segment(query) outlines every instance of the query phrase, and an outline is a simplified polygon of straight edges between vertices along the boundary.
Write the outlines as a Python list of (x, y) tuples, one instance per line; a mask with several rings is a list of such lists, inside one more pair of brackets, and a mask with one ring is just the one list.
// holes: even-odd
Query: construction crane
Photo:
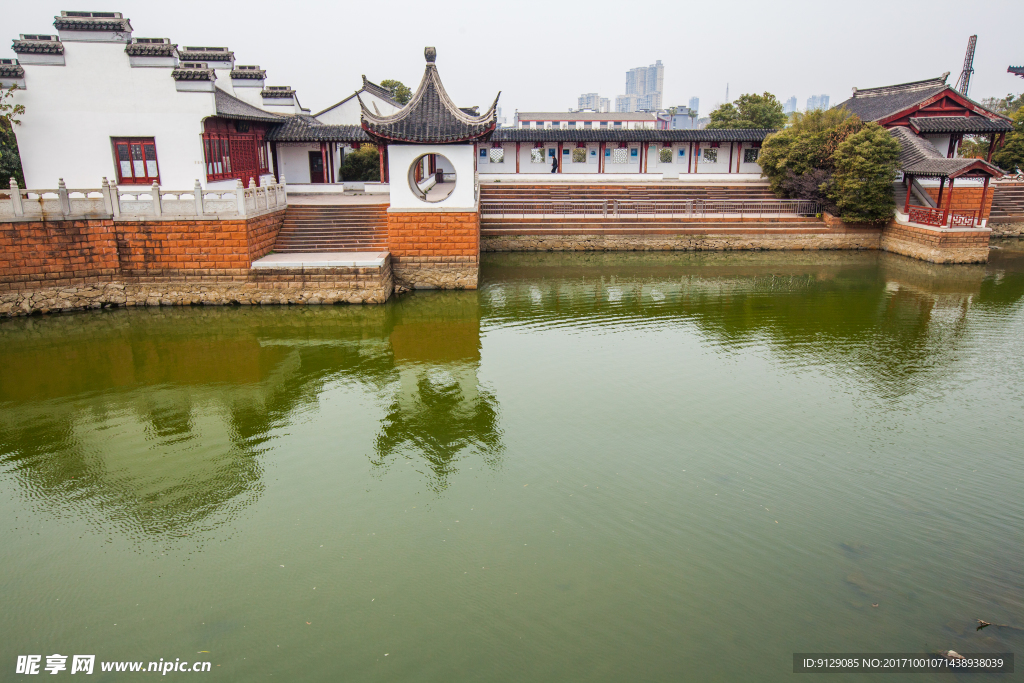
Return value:
[(956, 84), (956, 88), (963, 96), (967, 97), (968, 93), (971, 75), (974, 73), (973, 65), (973, 61), (977, 39), (977, 35), (972, 35), (969, 39), (962, 72)]

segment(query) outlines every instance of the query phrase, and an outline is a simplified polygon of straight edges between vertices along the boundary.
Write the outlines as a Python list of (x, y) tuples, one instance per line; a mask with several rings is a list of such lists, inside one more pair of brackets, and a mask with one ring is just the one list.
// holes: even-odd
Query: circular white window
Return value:
[(430, 203), (440, 202), (448, 198), (454, 190), (456, 185), (456, 175), (454, 165), (443, 154), (422, 154), (410, 166), (408, 176), (409, 185), (414, 194), (422, 201)]

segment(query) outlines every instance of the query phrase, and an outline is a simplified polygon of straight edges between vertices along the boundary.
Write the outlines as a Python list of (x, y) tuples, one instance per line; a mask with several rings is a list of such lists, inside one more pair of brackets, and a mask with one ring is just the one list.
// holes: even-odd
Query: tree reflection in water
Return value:
[(280, 448), (274, 439), (308, 412), (317, 413), (325, 388), (345, 383), (384, 403), (379, 429), (367, 445), (372, 470), (384, 474), (395, 461), (409, 462), (424, 473), (428, 489), (443, 493), (463, 459), (477, 455), (491, 468), (501, 467), (504, 449), (498, 396), (480, 382), (481, 328), (565, 329), (568, 335), (592, 328), (633, 334), (661, 326), (688, 326), (703, 347), (738, 355), (753, 344), (767, 348), (780, 363), (847, 375), (878, 397), (901, 397), (931, 382), (977, 351), (971, 323), (976, 316), (1018, 310), (1024, 293), (1024, 252), (1013, 242), (983, 266), (934, 266), (887, 254), (505, 254), (486, 257), (481, 291), (416, 293), (382, 306), (140, 309), (11, 320), (0, 323), (0, 352), (6, 364), (0, 376), (0, 475), (12, 477), (30, 504), (132, 536), (183, 535), (221, 525), (260, 498), (264, 488), (264, 457)]

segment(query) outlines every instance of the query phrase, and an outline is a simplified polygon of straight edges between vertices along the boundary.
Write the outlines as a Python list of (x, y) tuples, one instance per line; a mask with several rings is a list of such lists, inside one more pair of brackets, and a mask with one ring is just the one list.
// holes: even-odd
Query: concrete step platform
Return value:
[(340, 251), (338, 252), (318, 252), (314, 253), (300, 252), (283, 254), (277, 253), (266, 256), (252, 263), (251, 269), (290, 269), (372, 267), (379, 267), (383, 266), (388, 256), (388, 251)]

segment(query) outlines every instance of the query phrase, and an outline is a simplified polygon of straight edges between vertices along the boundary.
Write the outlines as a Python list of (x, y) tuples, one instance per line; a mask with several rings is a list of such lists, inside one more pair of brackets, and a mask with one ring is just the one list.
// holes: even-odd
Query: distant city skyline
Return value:
[[(861, 11), (843, 14), (843, 31), (837, 33), (830, 8), (805, 2), (806, 11), (780, 12), (773, 6), (746, 0), (728, 0), (707, 4), (671, 4), (658, 8), (658, 25), (696, 27), (735, 18), (728, 32), (731, 49), (716, 51), (712, 64), (697, 67), (689, 40), (675, 40), (652, 48), (648, 12), (622, 12), (621, 4), (596, 0), (582, 13), (576, 5), (524, 0), (515, 11), (454, 0), (446, 12), (407, 0), (396, 0), (389, 8), (388, 49), (379, 49), (379, 35), (361, 31), (346, 36), (344, 49), (308, 38), (311, 13), (303, 5), (287, 12), (268, 0), (251, 0), (243, 13), (230, 4), (205, 3), (199, 23), (192, 11), (168, 12), (166, 6), (135, 0), (119, 0), (115, 8), (130, 18), (138, 36), (165, 36), (178, 45), (223, 45), (234, 51), (238, 64), (258, 64), (267, 71), (267, 85), (292, 85), (304, 106), (316, 112), (345, 98), (361, 86), (361, 73), (374, 82), (396, 78), (415, 90), (422, 76), (423, 47), (435, 45), (446, 89), (459, 105), (487, 108), (500, 89), (503, 111), (569, 109), (582, 92), (599, 92), (612, 99), (623, 92), (623, 73), (630, 65), (648, 64), (655, 55), (666, 65), (663, 106), (685, 102), (688, 96), (699, 96), (704, 114), (722, 103), (726, 81), (732, 95), (769, 92), (804, 103), (809, 95), (827, 92), (838, 102), (849, 97), (852, 87), (866, 88), (935, 77), (948, 70), (953, 84), (962, 68), (967, 36), (978, 33), (970, 95), (975, 100), (1022, 92), (1022, 79), (1006, 72), (1007, 65), (1021, 63), (1019, 28), (1024, 22), (1024, 3), (994, 0), (992, 8), (1002, 20), (986, 23), (979, 17), (950, 20), (964, 10), (961, 2), (934, 0), (927, 9), (866, 0)], [(499, 21), (506, 32), (524, 34), (535, 31), (538, 12), (549, 22), (572, 25), (579, 34), (598, 35), (608, 31), (608, 19), (614, 16), (615, 44), (579, 60), (579, 46), (568, 41), (554, 42), (541, 53), (499, 50), (482, 59), (480, 35), (466, 17)], [(5, 25), (29, 33), (53, 34), (52, 17), (69, 8), (66, 0), (39, 0), (34, 3), (13, 3), (4, 10)], [(324, 26), (376, 21), (379, 7), (328, 3), (315, 6), (316, 23)], [(761, 43), (767, 34), (798, 41), (804, 51), (815, 56), (796, 69), (786, 51), (765, 51)], [(552, 64), (573, 64), (569, 77), (539, 78)], [(897, 61), (881, 46), (894, 44), (915, 58)], [(9, 41), (0, 47), (0, 57), (16, 58)], [(267, 28), (266, 16), (274, 16), (274, 28)], [(309, 68), (311, 63), (331, 68)]]
[(631, 112), (643, 110), (650, 111), (657, 111), (663, 109), (664, 65), (660, 59), (653, 64), (632, 68), (627, 71), (626, 76), (625, 93), (616, 97), (615, 104), (615, 112)]
[(812, 95), (807, 100), (806, 107), (806, 111), (810, 111), (818, 109), (824, 110), (829, 108), (830, 97), (826, 94), (821, 94), (819, 95)]

